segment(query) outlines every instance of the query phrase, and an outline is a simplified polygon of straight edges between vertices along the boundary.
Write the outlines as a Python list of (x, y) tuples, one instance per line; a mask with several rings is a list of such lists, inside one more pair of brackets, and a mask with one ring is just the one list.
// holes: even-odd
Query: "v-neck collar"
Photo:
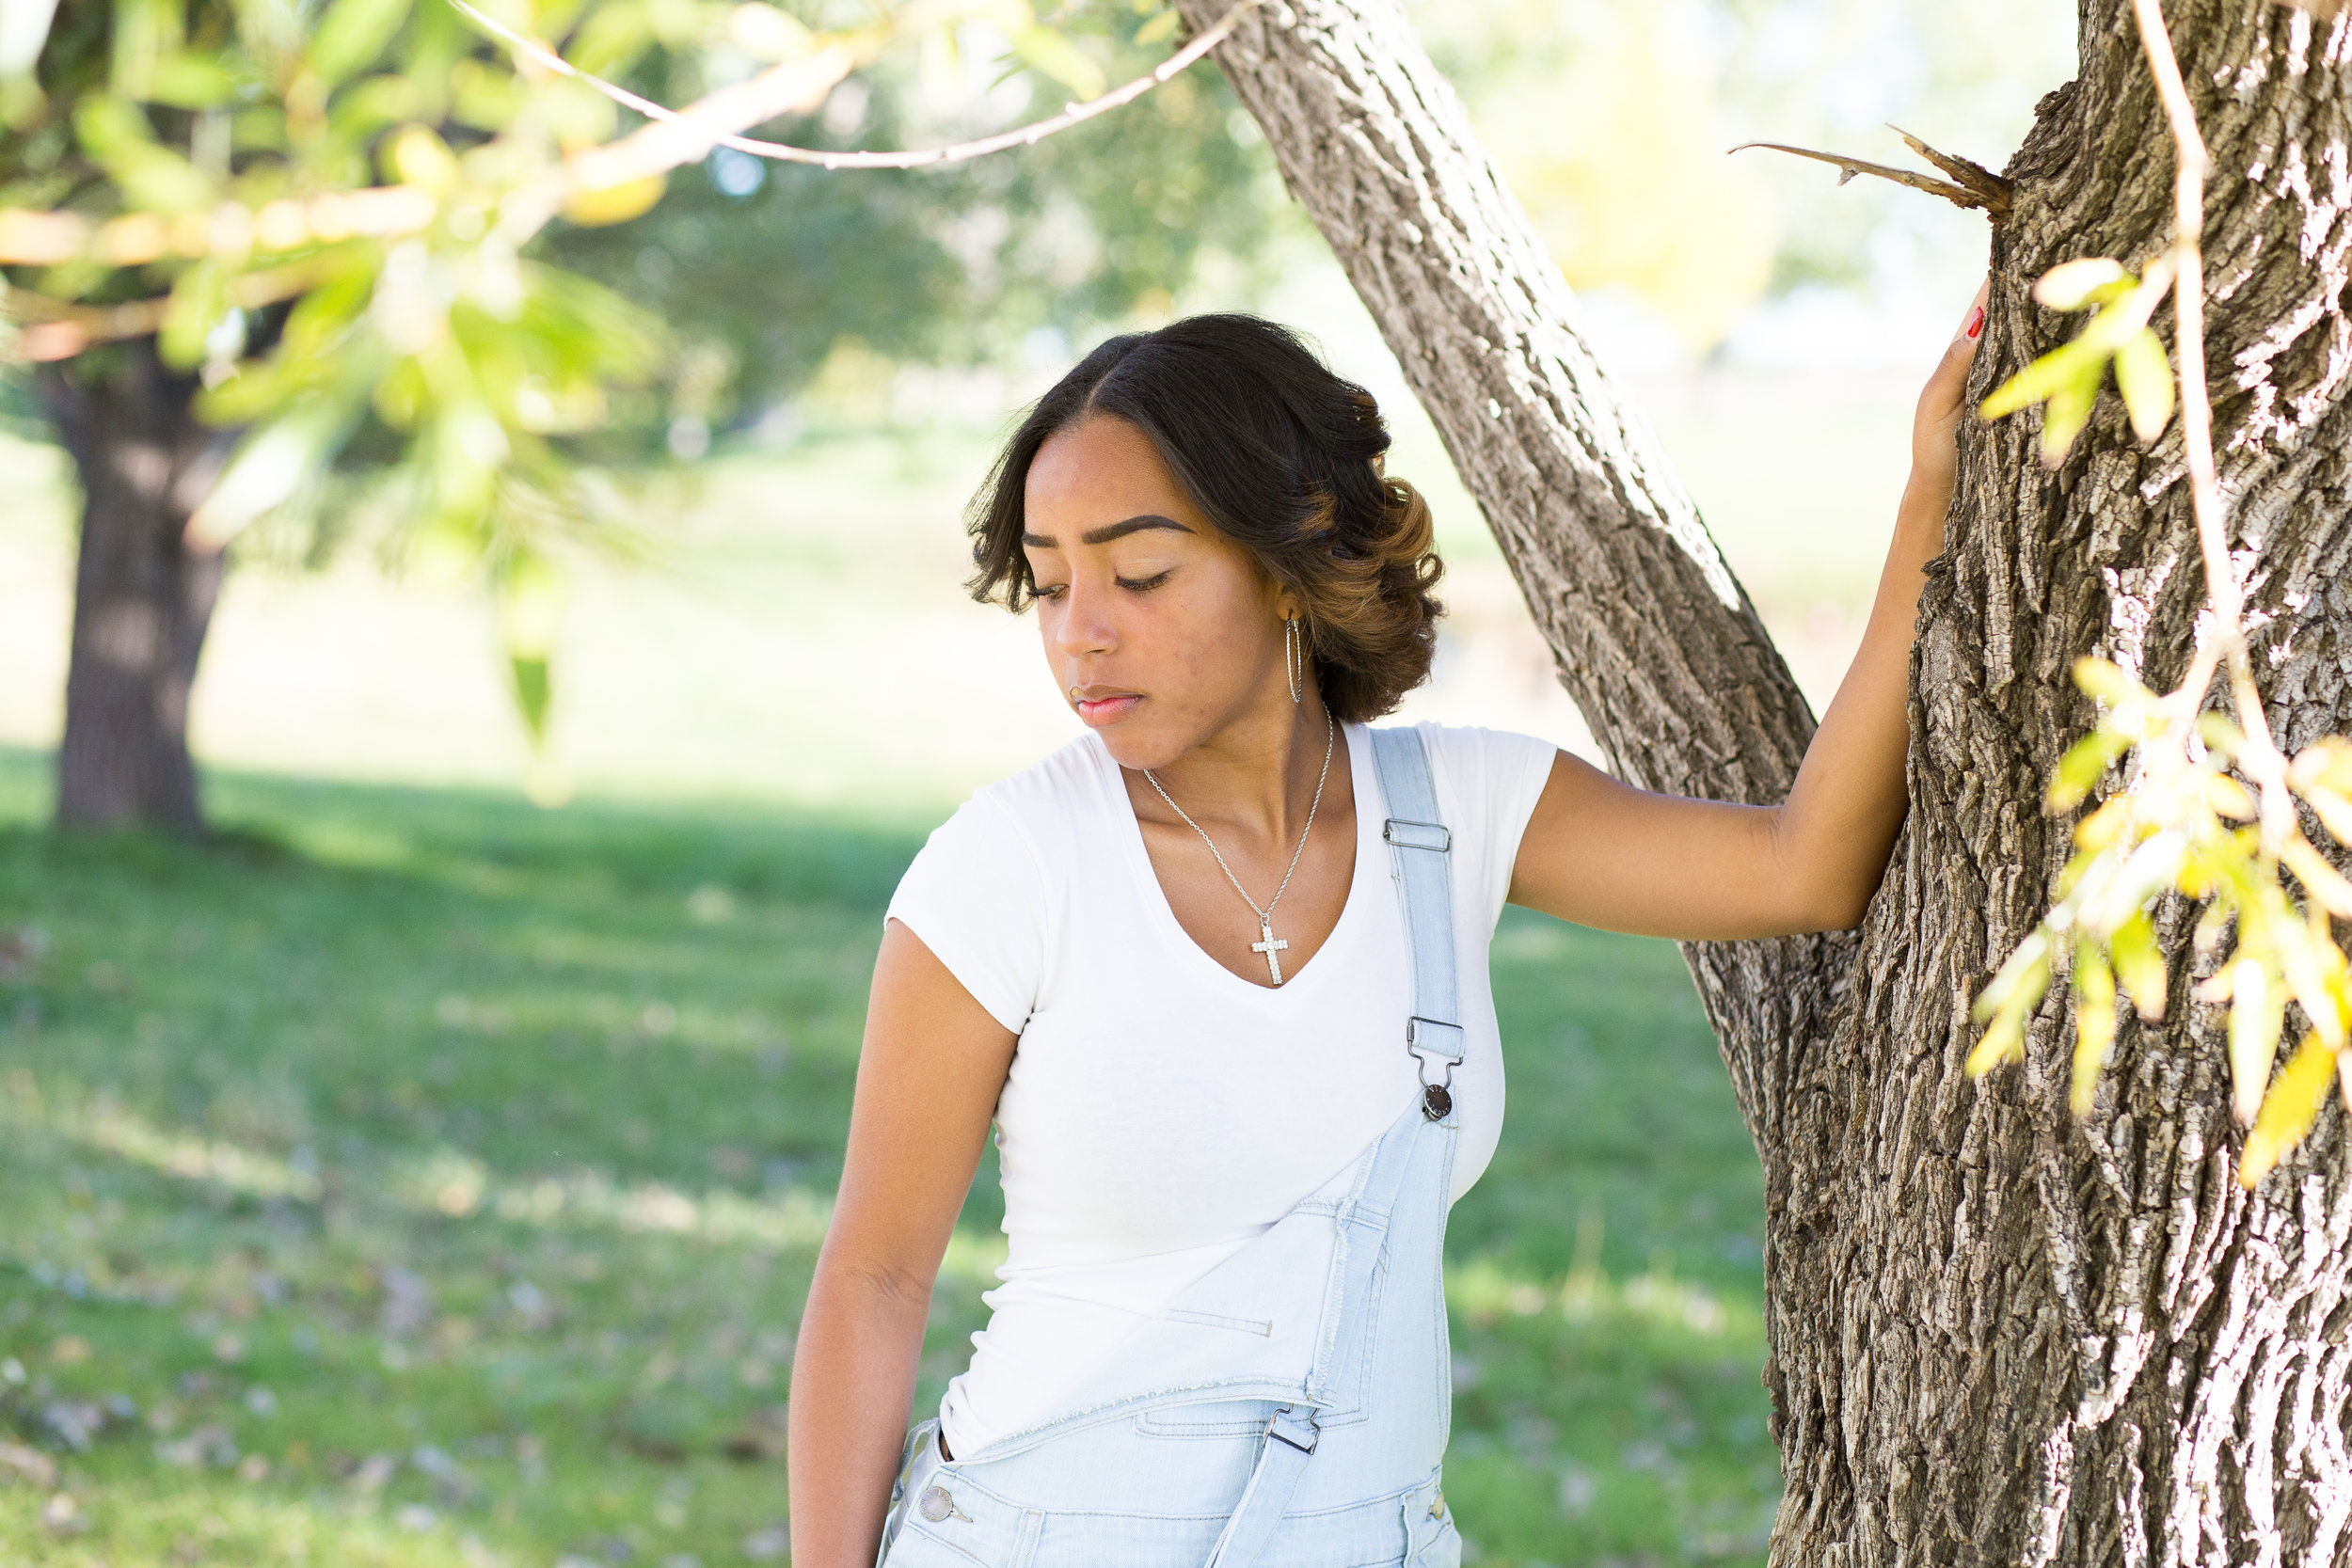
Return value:
[(1361, 911), (1371, 896), (1370, 867), (1385, 861), (1375, 825), (1386, 816), (1363, 724), (1349, 722), (1340, 726), (1349, 749), (1352, 795), (1356, 811), (1356, 849), (1348, 891), (1339, 919), (1316, 952), (1279, 986), (1264, 986), (1238, 975), (1209, 955), (1180, 924), (1153, 867), (1120, 769), (1097, 734), (1089, 730), (1086, 737), (1096, 765), (1098, 784), (1148, 915), (1173, 958), (1200, 976), (1201, 983), (1247, 993), (1262, 1006), (1288, 1006), (1287, 999), (1307, 991), (1327, 968), (1325, 958), (1343, 941), (1353, 940), (1365, 916)]

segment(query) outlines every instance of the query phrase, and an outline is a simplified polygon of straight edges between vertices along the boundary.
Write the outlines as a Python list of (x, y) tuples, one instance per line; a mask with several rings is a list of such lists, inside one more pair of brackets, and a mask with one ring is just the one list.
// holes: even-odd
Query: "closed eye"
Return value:
[(1165, 584), (1173, 574), (1173, 567), (1148, 578), (1134, 579), (1117, 577), (1114, 581), (1120, 588), (1137, 593), (1149, 592)]

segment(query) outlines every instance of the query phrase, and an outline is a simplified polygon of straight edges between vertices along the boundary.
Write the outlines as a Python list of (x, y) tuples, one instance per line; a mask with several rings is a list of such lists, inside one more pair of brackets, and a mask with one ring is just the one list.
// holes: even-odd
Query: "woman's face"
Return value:
[(1291, 605), (1245, 551), (1200, 515), (1144, 434), (1123, 420), (1096, 414), (1055, 433), (1038, 451), (1025, 479), (1024, 547), (1036, 583), (1042, 644), (1057, 688), (1123, 767), (1162, 768), (1262, 705), (1290, 706), (1282, 662), (1282, 616)]

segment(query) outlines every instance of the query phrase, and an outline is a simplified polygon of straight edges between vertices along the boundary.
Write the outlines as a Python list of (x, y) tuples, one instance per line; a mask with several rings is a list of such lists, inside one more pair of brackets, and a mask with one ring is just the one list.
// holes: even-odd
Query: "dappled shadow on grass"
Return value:
[[(214, 843), (41, 832), (33, 758), (0, 764), (0, 1536), (38, 1563), (435, 1563), (765, 1561), (785, 1513), (780, 1452), (792, 1337), (838, 1173), (867, 977), (887, 895), (928, 824), (730, 806), (596, 803), (548, 814), (499, 795), (232, 776), (213, 779)], [(1575, 933), (1513, 914), (1498, 950), (1498, 999), (1512, 1053), (1512, 1120), (1490, 1174), (1454, 1211), (1454, 1329), (1466, 1368), (1448, 1486), (1486, 1562), (1754, 1561), (1753, 1523), (1773, 1493), (1760, 1434), (1752, 1162), (1671, 949)], [(965, 1359), (1001, 1243), (993, 1158), (971, 1195), (934, 1301), (919, 1398), (929, 1404)]]

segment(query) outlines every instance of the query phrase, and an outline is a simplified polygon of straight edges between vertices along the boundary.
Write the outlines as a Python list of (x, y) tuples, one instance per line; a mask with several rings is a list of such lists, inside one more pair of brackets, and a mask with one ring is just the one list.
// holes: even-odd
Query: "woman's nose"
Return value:
[(1073, 584), (1061, 604), (1062, 612), (1054, 630), (1054, 641), (1059, 650), (1072, 656), (1110, 652), (1117, 645), (1117, 635), (1099, 595)]

